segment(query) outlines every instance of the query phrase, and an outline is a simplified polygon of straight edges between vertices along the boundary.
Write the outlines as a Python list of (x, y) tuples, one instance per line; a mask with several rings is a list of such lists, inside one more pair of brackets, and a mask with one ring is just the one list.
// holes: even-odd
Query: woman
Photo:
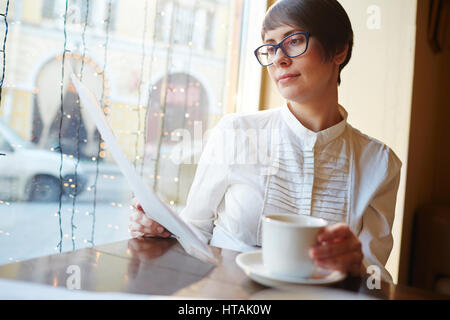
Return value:
[[(391, 231), (400, 176), (401, 161), (386, 145), (361, 133), (347, 123), (347, 112), (338, 103), (338, 87), (342, 70), (350, 60), (353, 44), (353, 32), (347, 13), (336, 0), (283, 0), (275, 3), (268, 11), (263, 22), (262, 37), (264, 44), (254, 52), (261, 65), (268, 68), (269, 75), (286, 101), (281, 108), (249, 114), (226, 115), (214, 129), (200, 160), (185, 208), (180, 216), (196, 229), (205, 241), (215, 246), (241, 251), (253, 250), (261, 244), (261, 217), (269, 213), (282, 212), (310, 215), (326, 219), (330, 223), (318, 237), (318, 245), (310, 249), (310, 254), (320, 267), (361, 275), (370, 264), (381, 268), (383, 280), (392, 281), (384, 266), (389, 256), (393, 241)], [(133, 205), (139, 209), (131, 217), (130, 230), (133, 236), (170, 236), (169, 232), (143, 215), (138, 204)], [(250, 131), (267, 138), (250, 141)], [(245, 161), (237, 161), (237, 156)]]

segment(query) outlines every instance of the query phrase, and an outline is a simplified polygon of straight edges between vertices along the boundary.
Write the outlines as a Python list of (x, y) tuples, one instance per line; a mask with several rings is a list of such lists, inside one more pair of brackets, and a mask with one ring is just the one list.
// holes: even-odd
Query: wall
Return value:
[(450, 139), (450, 134), (447, 123), (450, 118), (450, 106), (448, 100), (448, 92), (450, 92), (450, 50), (437, 54), (432, 51), (427, 41), (427, 31), (429, 11), (429, 1), (418, 1), (415, 69), (413, 87), (413, 96), (411, 108), (411, 127), (409, 141), (410, 148), (409, 152), (405, 201), (401, 258), (399, 283), (406, 284), (409, 276), (411, 248), (410, 244), (411, 240), (414, 212), (420, 206), (431, 202), (450, 203), (450, 151), (448, 147)]
[[(406, 172), (408, 165), (408, 152), (415, 42), (416, 0), (398, 0), (394, 1), (384, 0), (340, 0), (349, 15), (353, 26), (355, 37), (355, 43), (352, 60), (342, 73), (342, 84), (339, 89), (339, 101), (349, 112), (348, 122), (363, 132), (385, 143), (392, 148), (403, 163), (401, 180), (397, 199), (396, 216), (393, 227), (394, 246), (386, 267), (397, 282), (399, 263), (403, 216), (403, 207), (405, 192)], [(265, 70), (263, 77), (263, 82), (261, 96), (261, 105), (263, 109), (279, 106), (283, 101), (270, 81)]]
[[(279, 106), (283, 102), (281, 97), (278, 92), (276, 87), (270, 79), (266, 68), (263, 68), (262, 73), (261, 91), (260, 96), (260, 110), (264, 110), (272, 108)], [(277, 1), (275, 0), (268, 0), (268, 8)], [(257, 37), (260, 39), (260, 35), (258, 33)], [(262, 22), (259, 24), (262, 25)]]

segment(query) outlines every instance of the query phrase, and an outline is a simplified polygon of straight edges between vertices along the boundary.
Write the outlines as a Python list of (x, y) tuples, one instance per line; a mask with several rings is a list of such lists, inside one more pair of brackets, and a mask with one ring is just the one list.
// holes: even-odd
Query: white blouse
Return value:
[(393, 243), (391, 231), (400, 176), (401, 162), (392, 150), (384, 144), (362, 133), (347, 123), (347, 111), (339, 105), (343, 121), (321, 132), (314, 132), (304, 127), (285, 104), (280, 108), (246, 114), (231, 114), (224, 117), (212, 131), (198, 164), (196, 174), (188, 196), (186, 206), (179, 215), (194, 228), (204, 241), (214, 246), (239, 251), (249, 251), (261, 246), (262, 216), (272, 213), (287, 213), (309, 215), (325, 219), (330, 223), (345, 222), (362, 243), (365, 266), (376, 265), (380, 267), (383, 280), (393, 281), (385, 268)]

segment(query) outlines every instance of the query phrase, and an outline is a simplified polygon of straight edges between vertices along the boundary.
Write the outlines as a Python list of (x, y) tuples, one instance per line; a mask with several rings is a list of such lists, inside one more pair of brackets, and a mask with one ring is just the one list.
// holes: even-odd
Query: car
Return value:
[(61, 187), (62, 187), (62, 196), (67, 197), (71, 195), (79, 194), (83, 191), (87, 181), (87, 177), (84, 173), (81, 163), (77, 166), (77, 176), (75, 180), (75, 172), (76, 160), (67, 155), (63, 155), (63, 165), (61, 168), (61, 156), (59, 152), (41, 149), (32, 143), (21, 138), (16, 132), (0, 120), (0, 200), (27, 201), (47, 202), (59, 200)]

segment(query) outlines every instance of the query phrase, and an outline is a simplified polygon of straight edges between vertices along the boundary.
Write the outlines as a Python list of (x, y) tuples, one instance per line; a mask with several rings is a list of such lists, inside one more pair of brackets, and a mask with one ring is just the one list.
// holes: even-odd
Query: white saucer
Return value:
[(253, 280), (268, 287), (277, 287), (292, 284), (315, 285), (321, 285), (335, 283), (344, 280), (347, 274), (337, 271), (320, 269), (310, 277), (306, 278), (296, 278), (285, 276), (275, 275), (269, 272), (264, 266), (262, 262), (262, 251), (257, 251), (253, 252), (241, 253), (236, 258), (236, 264)]

